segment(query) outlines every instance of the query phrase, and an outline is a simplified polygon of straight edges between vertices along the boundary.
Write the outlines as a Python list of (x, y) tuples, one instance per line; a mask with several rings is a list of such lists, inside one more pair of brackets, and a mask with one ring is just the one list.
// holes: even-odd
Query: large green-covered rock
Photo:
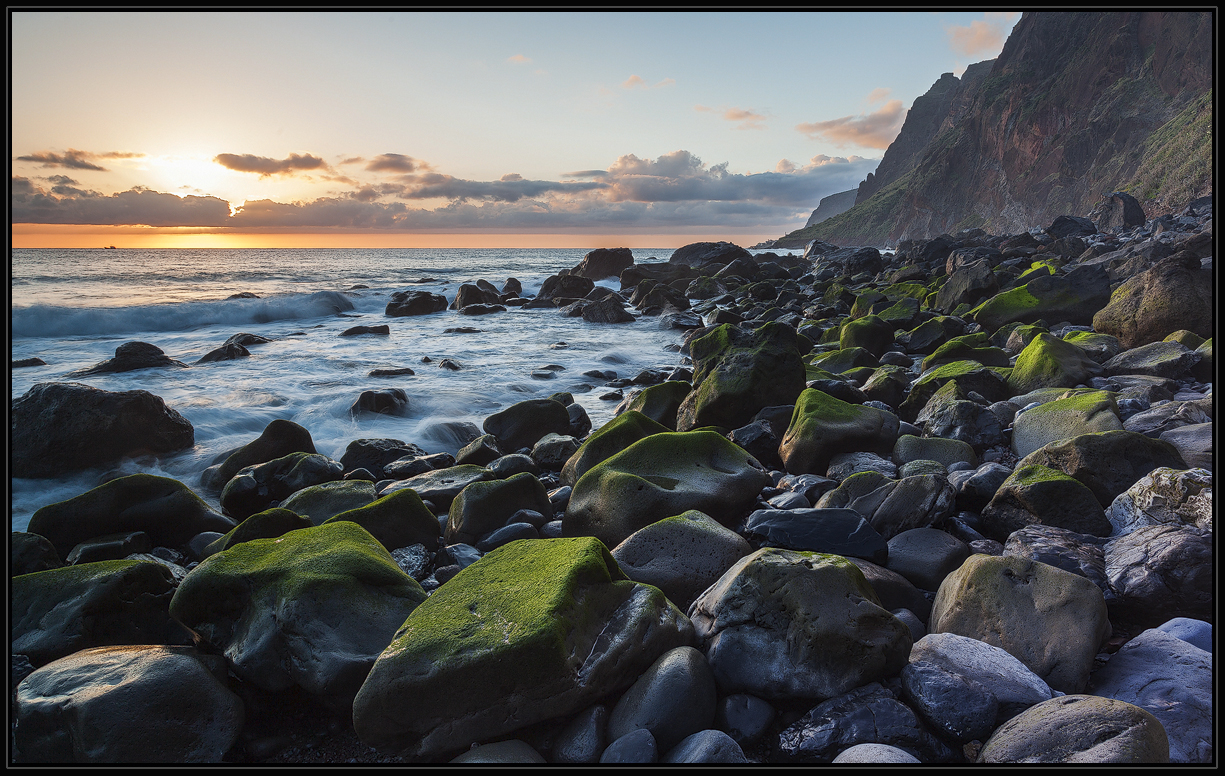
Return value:
[(1109, 278), (1100, 266), (1084, 265), (1063, 276), (1040, 276), (1019, 287), (997, 294), (971, 311), (972, 318), (987, 331), (994, 331), (1005, 324), (1013, 322), (1032, 323), (1041, 319), (1052, 321), (1065, 321), (1077, 325), (1089, 325), (1097, 312), (1107, 305), (1111, 295)]
[(551, 519), (553, 510), (543, 484), (532, 474), (523, 472), (502, 480), (474, 483), (465, 487), (451, 503), (445, 537), (448, 544), (460, 543), (475, 544), (482, 536), (506, 525), (513, 514), (521, 509), (533, 510)]
[(1078, 347), (1085, 352), (1087, 356), (1099, 364), (1104, 363), (1120, 353), (1123, 349), (1122, 345), (1117, 338), (1110, 335), (1093, 332), (1074, 330), (1064, 334), (1063, 339)]
[(517, 403), (486, 418), (482, 430), (497, 437), (499, 449), (506, 453), (513, 453), (525, 448), (530, 448), (542, 437), (549, 433), (569, 434), (571, 420), (565, 405), (551, 399), (534, 399)]
[(267, 462), (245, 467), (237, 472), (226, 484), (220, 496), (220, 503), (224, 512), (236, 519), (241, 520), (271, 507), (274, 502), (281, 502), (298, 490), (315, 485), (340, 480), (343, 474), (343, 464), (319, 454), (295, 452)]
[(847, 322), (841, 329), (839, 343), (841, 349), (862, 348), (878, 358), (884, 353), (893, 342), (895, 328), (894, 324), (876, 315), (868, 315)]
[(626, 409), (639, 412), (646, 417), (664, 426), (671, 431), (676, 431), (677, 416), (680, 406), (691, 390), (690, 382), (673, 380), (645, 388), (630, 400)]
[(407, 617), (426, 596), (419, 584), (402, 570), (378, 541), (359, 525), (345, 521), (292, 531), (276, 539), (259, 539), (239, 544), (205, 559), (182, 581), (170, 604), (170, 615), (193, 633), (199, 646), (224, 654), (236, 676), (266, 691), (277, 692), (296, 685), (343, 708), (350, 702), (374, 662)]
[(1162, 764), (1170, 762), (1168, 735), (1160, 721), (1145, 709), (1123, 701), (1090, 695), (1067, 695), (1039, 703), (1001, 725), (986, 742), (978, 757), (978, 763)]
[(745, 693), (767, 699), (830, 698), (867, 683), (897, 674), (906, 663), (912, 643), (909, 628), (879, 605), (879, 599), (859, 568), (842, 556), (765, 547), (740, 560), (695, 601), (689, 612), (722, 694)]
[(185, 646), (138, 645), (89, 648), (48, 664), (25, 678), (16, 690), (14, 741), (23, 763), (101, 764), (144, 763), (218, 763), (237, 741), (245, 719), (243, 700), (229, 689), (225, 661), (221, 656), (204, 654)]
[(764, 467), (745, 451), (712, 430), (655, 434), (639, 441), (588, 470), (574, 485), (563, 522), (563, 536), (594, 536), (613, 548), (637, 530), (656, 521), (694, 509), (703, 512), (724, 525), (732, 525), (755, 501), (758, 494), (770, 481)]
[(783, 324), (772, 321), (751, 332), (726, 323), (690, 342), (690, 352), (694, 365), (693, 389), (679, 406), (676, 430), (687, 431), (704, 426), (717, 426), (731, 429), (738, 428), (752, 421), (757, 412), (766, 407), (792, 403), (804, 388), (805, 378), (804, 365), (800, 358), (795, 330)]
[(562, 468), (561, 481), (572, 486), (588, 469), (615, 454), (620, 452), (635, 442), (648, 436), (673, 430), (637, 411), (631, 409), (617, 416), (589, 436)]
[(1037, 524), (1057, 527), (1083, 534), (1110, 536), (1112, 529), (1103, 509), (1089, 489), (1079, 481), (1059, 471), (1040, 465), (1019, 466), (1004, 480), (982, 512), (982, 534), (1003, 544), (1009, 535), (1027, 525)]
[(897, 410), (904, 421), (913, 422), (935, 393), (949, 381), (955, 381), (965, 393), (976, 392), (991, 402), (1005, 400), (1010, 394), (1007, 381), (995, 368), (985, 366), (974, 360), (964, 360), (941, 365), (922, 373), (912, 384), (909, 393)]
[(287, 509), (275, 507), (253, 515), (244, 520), (237, 526), (207, 546), (202, 554), (205, 557), (227, 549), (237, 544), (255, 539), (276, 538), (292, 530), (309, 527), (313, 525), (309, 519)]
[(1071, 392), (1066, 397), (1051, 401), (1017, 415), (1014, 421), (1012, 449), (1020, 457), (1024, 457), (1047, 444), (1088, 433), (1121, 430), (1123, 426), (1118, 416), (1118, 408), (1112, 393), (1105, 391)]
[(790, 424), (780, 444), (779, 454), (788, 472), (795, 474), (807, 473), (825, 475), (831, 457), (837, 453), (863, 451), (885, 456), (890, 455), (898, 435), (899, 424), (897, 416), (872, 407), (851, 404), (814, 389), (806, 389), (797, 400)]
[(1059, 339), (1048, 333), (1038, 333), (1018, 356), (1008, 380), (1008, 386), (1014, 394), (1022, 394), (1041, 388), (1061, 387), (1070, 388), (1088, 381), (1102, 372), (1101, 367), (1082, 350), (1069, 342)]
[(184, 643), (186, 635), (170, 617), (168, 610), (175, 587), (175, 578), (168, 567), (152, 561), (114, 560), (68, 566), (13, 577), (11, 583), (11, 653), (27, 655), (36, 667), (89, 647), (127, 644)]
[(418, 494), (409, 488), (388, 494), (367, 505), (340, 513), (326, 520), (324, 524), (345, 521), (356, 523), (371, 534), (389, 551), (411, 546), (420, 543), (432, 552), (437, 543), (440, 533), (439, 520), (426, 506)]
[(988, 336), (984, 331), (977, 333), (955, 337), (936, 348), (934, 352), (923, 360), (922, 367), (924, 371), (943, 364), (966, 360), (976, 361), (985, 366), (1009, 367), (1010, 363), (1009, 354), (1004, 350), (991, 345)]
[(1154, 469), (1164, 467), (1182, 470), (1189, 468), (1176, 448), (1170, 443), (1135, 432), (1120, 430), (1086, 434), (1050, 443), (1028, 455), (1018, 463), (1018, 468), (1036, 464), (1056, 469), (1077, 479), (1091, 490), (1103, 508), (1109, 507), (1114, 499)]
[(377, 498), (374, 483), (362, 480), (340, 480), (312, 486), (298, 490), (281, 502), (281, 507), (290, 510), (311, 520), (312, 524), (319, 525), (337, 514), (369, 505)]
[(146, 532), (155, 546), (179, 548), (196, 535), (204, 531), (227, 532), (235, 526), (234, 521), (214, 511), (187, 486), (175, 479), (142, 473), (115, 479), (71, 499), (39, 508), (30, 519), (28, 531), (45, 537), (54, 545), (61, 559), (65, 559), (77, 543), (99, 536), (136, 531)]
[(609, 695), (626, 689), (659, 657), (673, 648), (694, 644), (692, 624), (655, 588), (627, 580), (603, 544), (591, 537), (512, 542), (494, 550), (450, 580), (409, 616), (374, 666), (353, 704), (355, 733), (366, 745), (415, 758), (436, 759), (546, 719), (571, 715)]
[(930, 633), (952, 633), (979, 640), (1001, 648), (1018, 659), (1054, 689), (1070, 693), (1084, 690), (1097, 653), (1112, 631), (1103, 594), (1097, 586), (1086, 577), (1019, 556), (970, 555), (960, 568), (948, 575), (941, 584), (932, 607), (928, 629)]
[[(811, 369), (816, 369), (836, 374), (841, 374), (859, 367), (877, 367), (879, 363), (878, 358), (862, 347), (851, 347), (813, 355), (808, 358), (807, 366)], [(810, 374), (808, 379), (822, 379)]]
[(877, 368), (872, 375), (862, 386), (862, 391), (869, 400), (880, 401), (892, 407), (898, 407), (904, 400), (912, 378), (908, 370), (904, 367), (893, 365), (884, 365)]
[(1125, 349), (1160, 341), (1173, 332), (1185, 329), (1203, 337), (1211, 337), (1213, 329), (1213, 281), (1211, 269), (1203, 269), (1199, 258), (1193, 251), (1180, 251), (1141, 273), (1124, 281), (1111, 295), (1109, 303), (1094, 315), (1092, 323), (1095, 331), (1117, 337)]

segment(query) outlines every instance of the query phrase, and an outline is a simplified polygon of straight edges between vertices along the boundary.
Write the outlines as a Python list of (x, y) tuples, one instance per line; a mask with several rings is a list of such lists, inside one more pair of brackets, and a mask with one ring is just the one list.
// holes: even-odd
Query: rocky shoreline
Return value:
[[(11, 541), (13, 762), (430, 763), (780, 763), (1212, 762), (1212, 197), (1142, 224), (1119, 193), (1090, 218), (1062, 216), (1047, 227), (996, 237), (977, 230), (900, 243), (893, 252), (810, 243), (803, 257), (751, 253), (728, 243), (693, 243), (662, 263), (636, 264), (629, 249), (598, 250), (524, 300), (513, 282), (464, 284), (454, 300), (415, 290), (394, 294), (385, 316), (496, 314), (510, 306), (554, 310), (609, 327), (653, 322), (683, 331), (684, 366), (608, 383), (621, 402), (614, 419), (597, 430), (568, 393), (521, 402), (487, 417), (456, 454), (428, 454), (409, 440), (356, 439), (338, 461), (317, 453), (308, 429), (280, 419), (187, 484), (145, 473), (114, 478), (73, 499), (41, 508)], [(78, 383), (42, 383), (12, 402), (12, 476), (45, 477), (191, 446), (192, 425), (152, 393), (103, 391)], [(91, 372), (185, 367), (148, 343), (127, 343)], [(373, 391), (354, 402), (353, 413), (393, 411), (402, 395)], [(240, 357), (251, 335), (238, 335), (215, 358)], [(619, 294), (592, 282), (617, 276)], [(220, 513), (195, 492), (217, 495)]]

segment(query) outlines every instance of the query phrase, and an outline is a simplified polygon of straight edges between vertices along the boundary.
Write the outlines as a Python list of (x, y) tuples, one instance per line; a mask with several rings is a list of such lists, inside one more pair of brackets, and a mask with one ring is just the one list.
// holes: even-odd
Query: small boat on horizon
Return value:
[(104, 246), (104, 249), (116, 249), (116, 246), (112, 245), (108, 246)]

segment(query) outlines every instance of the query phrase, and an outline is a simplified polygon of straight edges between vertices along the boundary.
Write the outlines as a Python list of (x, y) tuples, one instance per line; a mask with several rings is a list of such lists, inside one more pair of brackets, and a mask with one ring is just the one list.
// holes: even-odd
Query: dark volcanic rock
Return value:
[(38, 366), (47, 364), (40, 358), (35, 357), (11, 361), (11, 368), (15, 369), (20, 368)]
[(405, 391), (398, 388), (371, 390), (362, 392), (359, 397), (350, 408), (350, 413), (356, 415), (366, 411), (379, 414), (403, 414), (408, 410), (409, 400)]
[(339, 336), (353, 336), (369, 334), (378, 335), (390, 335), (389, 325), (383, 325), (377, 325), (373, 326), (361, 325), (349, 328), (342, 332)]
[(624, 270), (634, 265), (634, 258), (630, 248), (601, 249), (592, 251), (585, 255), (581, 263), (572, 270), (571, 274), (595, 280), (610, 277), (619, 277)]
[(12, 402), (10, 442), (12, 477), (56, 477), (77, 470), (114, 463), (126, 456), (166, 453), (190, 447), (194, 444), (194, 430), (191, 424), (176, 411), (167, 407), (161, 398), (146, 391), (109, 392), (78, 383), (40, 383)]
[(139, 369), (168, 366), (187, 367), (185, 363), (170, 358), (159, 348), (151, 344), (137, 341), (123, 343), (116, 349), (114, 358), (101, 362), (93, 367), (75, 372), (70, 376), (83, 376), (96, 374), (124, 372)]
[(241, 344), (234, 343), (230, 343), (213, 350), (197, 360), (197, 364), (202, 363), (215, 362), (231, 360), (250, 356), (249, 350)]
[(609, 295), (597, 301), (588, 304), (583, 308), (581, 316), (583, 320), (593, 323), (630, 323), (636, 320), (632, 314), (625, 309), (616, 296)]
[(395, 317), (410, 316), (428, 314), (446, 310), (448, 305), (445, 296), (422, 291), (400, 291), (393, 293), (385, 309), (385, 315)]
[(752, 261), (753, 257), (751, 253), (745, 249), (728, 242), (698, 242), (689, 244), (677, 249), (668, 259), (669, 264), (682, 264), (696, 267), (709, 262), (728, 263), (735, 259), (746, 259)]

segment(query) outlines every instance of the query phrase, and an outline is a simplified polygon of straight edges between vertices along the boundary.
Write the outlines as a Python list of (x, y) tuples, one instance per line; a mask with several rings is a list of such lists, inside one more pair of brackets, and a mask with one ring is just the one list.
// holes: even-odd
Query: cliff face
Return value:
[(817, 208), (813, 211), (805, 225), (807, 228), (844, 212), (854, 205), (856, 201), (857, 188), (830, 195), (821, 199)]
[(1036, 225), (1046, 225), (1062, 214), (1087, 215), (1106, 191), (1125, 190), (1137, 197), (1151, 217), (1159, 208), (1170, 208), (1212, 190), (1211, 150), (1212, 18), (1208, 12), (1037, 12), (1024, 14), (984, 78), (980, 67), (973, 84), (960, 90), (960, 109), (952, 101), (939, 129), (919, 152), (907, 151), (914, 165), (845, 213), (787, 238), (820, 239), (837, 244), (891, 244), (902, 238), (930, 237), (976, 226), (993, 233), (1016, 233)]

